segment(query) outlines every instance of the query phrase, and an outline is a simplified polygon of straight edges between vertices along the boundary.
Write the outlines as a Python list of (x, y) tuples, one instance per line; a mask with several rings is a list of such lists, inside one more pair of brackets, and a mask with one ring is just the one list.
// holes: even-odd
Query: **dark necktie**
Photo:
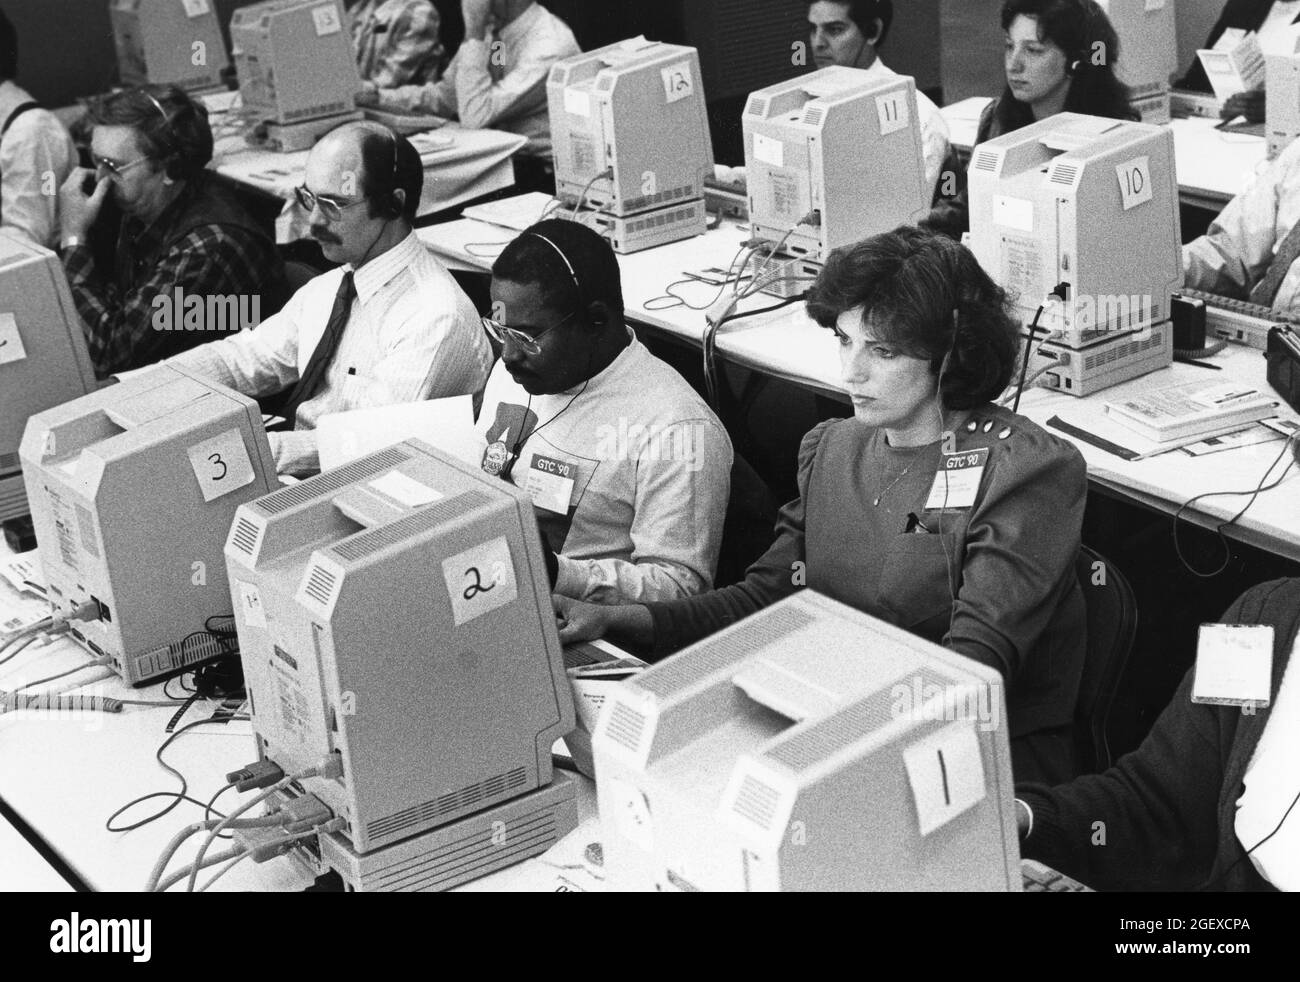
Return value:
[(307, 365), (283, 406), (281, 412), (290, 425), (296, 428), (298, 408), (317, 394), (324, 380), (326, 372), (337, 351), (350, 315), (355, 293), (352, 271), (348, 271), (343, 275), (326, 328)]
[(1250, 300), (1254, 303), (1267, 307), (1272, 307), (1279, 289), (1291, 267), (1300, 256), (1300, 223), (1296, 224), (1290, 231), (1279, 246), (1264, 276), (1251, 291)]

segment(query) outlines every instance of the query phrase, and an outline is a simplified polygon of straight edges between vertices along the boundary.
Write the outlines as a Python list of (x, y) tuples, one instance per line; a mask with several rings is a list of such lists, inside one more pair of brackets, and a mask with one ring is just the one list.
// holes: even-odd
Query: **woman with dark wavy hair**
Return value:
[[(1004, 0), (1000, 22), (1005, 33), (1004, 62), (1007, 84), (1002, 95), (984, 108), (977, 131), (976, 145), (1064, 111), (1116, 119), (1138, 120), (1138, 116), (1130, 106), (1128, 89), (1116, 78), (1114, 66), (1121, 53), (1118, 37), (1104, 10), (1093, 0)], [(954, 197), (939, 202), (924, 225), (958, 238), (969, 228), (967, 191), (963, 186)]]
[(905, 227), (832, 252), (807, 301), (810, 315), (839, 339), (843, 382), (853, 402), (854, 418), (824, 422), (805, 435), (799, 452), (798, 497), (781, 510), (774, 543), (737, 584), (681, 601), (623, 606), (596, 606), (555, 598), (563, 643), (608, 635), (666, 655), (794, 593), (804, 585), (997, 669), (1005, 680), (1014, 771), (1018, 780), (1059, 780), (1074, 773), (1072, 723), (1085, 648), (1084, 605), (1074, 571), (1086, 490), (1086, 468), (1075, 448), (993, 402), (1013, 379), (1019, 340), (1004, 296), (967, 249), (938, 234)]

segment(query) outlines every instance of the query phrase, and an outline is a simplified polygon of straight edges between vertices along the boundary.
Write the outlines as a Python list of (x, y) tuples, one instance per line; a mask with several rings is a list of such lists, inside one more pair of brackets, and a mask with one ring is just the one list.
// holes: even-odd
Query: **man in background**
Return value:
[(517, 184), (527, 189), (546, 190), (551, 148), (546, 83), (553, 63), (581, 52), (570, 28), (562, 20), (532, 0), (461, 0), (466, 36), (441, 80), (434, 84), (383, 89), (372, 83), (364, 83), (357, 103), (400, 112), (433, 114), (458, 120), (465, 128), (492, 128), (521, 134), (529, 140), (516, 157)]
[(17, 72), (18, 48), (16, 30), (0, 8), (0, 227), (20, 232), (36, 244), (51, 248), (57, 244), (58, 230), (57, 219), (58, 189), (76, 163), (75, 149), (70, 136), (55, 116), (38, 105), (29, 94), (14, 82)]
[[(814, 70), (836, 65), (864, 70), (872, 81), (895, 77), (899, 75), (882, 62), (878, 52), (888, 33), (894, 14), (892, 0), (809, 0), (807, 14), (810, 35), (809, 44)], [(936, 190), (949, 153), (949, 135), (947, 125), (935, 104), (917, 89), (916, 100), (921, 132), (926, 182), (932, 193)], [(741, 186), (747, 181), (744, 169), (718, 166), (714, 173), (719, 181)]]
[(348, 0), (347, 8), (351, 21), (353, 46), (361, 78), (381, 89), (436, 81), (440, 74), (445, 53), (439, 37), (440, 17), (430, 0)]
[[(99, 378), (141, 367), (209, 339), (218, 325), (204, 324), (205, 330), (162, 330), (155, 321), (158, 299), (176, 296), (260, 297), (278, 283), (283, 272), (269, 223), (256, 220), (246, 209), (230, 182), (205, 168), (212, 157), (213, 139), (205, 108), (176, 86), (128, 88), (93, 99), (88, 108), (94, 169), (75, 168), (59, 190), (60, 249), (74, 302), (86, 330), (89, 353)], [(112, 260), (97, 255), (89, 237), (109, 220), (102, 209), (109, 196), (122, 216)]]

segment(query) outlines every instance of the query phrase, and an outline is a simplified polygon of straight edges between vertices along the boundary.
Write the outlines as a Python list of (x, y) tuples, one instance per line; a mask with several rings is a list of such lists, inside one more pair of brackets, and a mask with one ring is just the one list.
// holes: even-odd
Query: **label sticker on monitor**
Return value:
[(22, 360), (26, 358), (26, 352), (18, 328), (15, 316), (9, 312), (0, 312), (0, 365)]
[(774, 167), (784, 167), (784, 143), (779, 139), (772, 138), (760, 133), (754, 133), (753, 140), (753, 153), (756, 160), (766, 163)]
[(451, 603), (455, 625), (459, 626), (515, 600), (517, 596), (517, 586), (510, 548), (504, 537), (498, 537), (444, 560), (442, 567), (446, 586)]
[(266, 628), (265, 611), (263, 607), (258, 588), (253, 584), (241, 581), (236, 581), (239, 595), (239, 613), (245, 625), (251, 627)]
[(903, 751), (903, 756), (917, 811), (921, 834), (926, 835), (941, 827), (986, 797), (985, 777), (974, 720), (957, 721)]
[(317, 36), (324, 36), (336, 33), (341, 30), (341, 25), (336, 7), (332, 4), (325, 4), (312, 9), (312, 15), (315, 25)]
[(1117, 166), (1116, 170), (1124, 211), (1129, 210), (1143, 203), (1153, 200), (1152, 184), (1150, 172), (1150, 158), (1144, 155), (1133, 159)]
[(441, 499), (445, 496), (437, 491), (412, 479), (404, 474), (394, 471), (370, 482), (369, 487), (409, 507), (419, 507)]
[(1003, 195), (995, 195), (993, 202), (993, 214), (992, 219), (994, 224), (1024, 232), (1032, 233), (1034, 229), (1034, 203), (1029, 200)]
[(620, 835), (634, 845), (648, 853), (654, 853), (654, 829), (648, 801), (644, 793), (630, 782), (617, 779), (609, 779), (609, 799), (611, 803), (614, 823)]
[(876, 102), (880, 125), (880, 132), (883, 137), (910, 126), (910, 108), (908, 104), (906, 89), (900, 89), (877, 97)]
[(591, 117), (590, 94), (585, 90), (567, 86), (564, 90), (563, 103), (565, 111), (571, 114), (586, 117)]
[(210, 11), (208, 0), (182, 0), (183, 5), (186, 13), (189, 18), (194, 18), (208, 14)]
[(1166, 0), (1145, 0), (1145, 12), (1149, 13), (1163, 9), (1166, 5)]
[(661, 69), (661, 76), (663, 83), (666, 101), (668, 105), (694, 95), (695, 88), (690, 62), (682, 62)]
[(210, 502), (251, 483), (255, 476), (249, 455), (242, 436), (238, 429), (233, 428), (188, 449), (187, 453), (205, 502)]

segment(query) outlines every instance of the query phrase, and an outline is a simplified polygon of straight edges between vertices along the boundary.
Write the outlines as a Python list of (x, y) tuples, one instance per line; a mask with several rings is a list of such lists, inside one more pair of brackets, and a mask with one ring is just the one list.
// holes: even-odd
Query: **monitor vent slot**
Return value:
[(1077, 165), (1069, 164), (1058, 164), (1053, 168), (1049, 178), (1049, 183), (1062, 185), (1073, 187), (1078, 177), (1079, 171)]
[(919, 712), (921, 706), (913, 704), (918, 693), (923, 704), (928, 694), (953, 686), (953, 679), (921, 669), (900, 679), (896, 684), (877, 691), (803, 731), (794, 734), (763, 755), (796, 771), (809, 769), (891, 722), (901, 712)]
[(465, 812), (514, 794), (527, 785), (526, 769), (520, 767), (458, 790), (369, 823), (366, 827), (368, 837), (372, 840), (391, 837), (408, 829), (425, 826), (445, 816)]
[(332, 572), (318, 565), (313, 565), (310, 571), (307, 582), (304, 588), (304, 593), (318, 603), (321, 607), (326, 608), (331, 604), (338, 582), (338, 577)]
[(231, 545), (236, 549), (251, 557), (256, 553), (264, 526), (260, 526), (241, 515), (237, 517), (230, 539)]
[(1086, 371), (1129, 357), (1143, 353), (1162, 346), (1164, 340), (1163, 329), (1153, 329), (1143, 336), (1135, 337), (1126, 344), (1116, 346), (1084, 356), (1084, 365)]
[(407, 541), (414, 535), (432, 529), (459, 518), (488, 503), (488, 499), (479, 491), (467, 491), (411, 513), (387, 525), (355, 535), (331, 548), (332, 553), (344, 560), (355, 561), (371, 555), (386, 547)]
[(759, 95), (751, 95), (747, 102), (743, 115), (759, 118), (765, 118), (768, 99)]
[(4, 474), (10, 471), (17, 471), (20, 467), (20, 459), (18, 453), (5, 453), (0, 455), (0, 474)]
[(998, 161), (998, 156), (995, 151), (985, 150), (976, 152), (972, 166), (973, 170), (992, 172), (996, 172)]
[(619, 700), (612, 709), (606, 731), (608, 737), (614, 742), (633, 752), (640, 753), (641, 742), (647, 721), (644, 715)]
[(636, 679), (635, 684), (645, 690), (663, 697), (712, 674), (724, 666), (738, 662), (748, 655), (777, 642), (812, 623), (812, 616), (794, 605), (769, 611), (744, 621), (726, 635), (708, 639), (689, 649), (689, 657), (677, 658), (654, 667)]
[(732, 809), (733, 813), (746, 819), (765, 831), (770, 829), (775, 815), (776, 807), (780, 799), (779, 792), (750, 774), (746, 774), (737, 793)]
[(804, 124), (813, 126), (820, 125), (825, 113), (824, 107), (818, 106), (812, 106), (806, 110), (803, 119)]
[(267, 515), (274, 515), (300, 505), (314, 501), (364, 478), (372, 477), (391, 467), (411, 459), (410, 454), (399, 447), (389, 447), (370, 456), (353, 462), (338, 469), (321, 474), (293, 486), (279, 490), (257, 501), (254, 506)]

